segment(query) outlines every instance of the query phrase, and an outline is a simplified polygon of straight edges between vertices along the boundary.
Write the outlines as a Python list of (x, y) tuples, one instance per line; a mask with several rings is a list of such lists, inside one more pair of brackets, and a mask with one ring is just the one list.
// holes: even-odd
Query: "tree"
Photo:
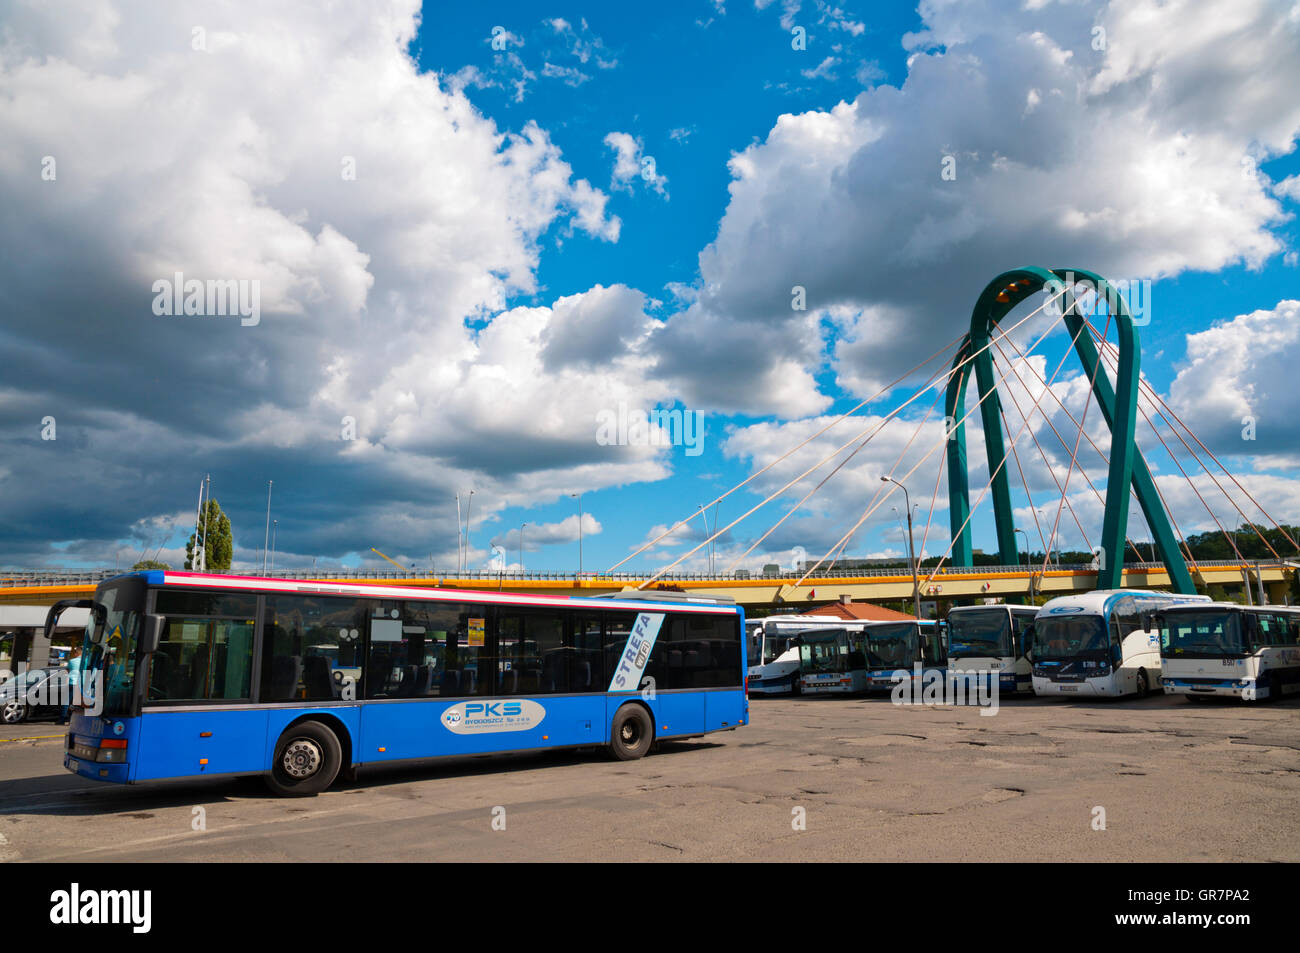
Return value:
[(136, 563), (130, 568), (134, 571), (141, 570), (170, 570), (170, 565), (161, 561), (146, 559)]
[(221, 573), (227, 571), (231, 565), (233, 554), (233, 540), (230, 520), (224, 513), (215, 499), (209, 499), (204, 508), (204, 512), (196, 533), (192, 533), (186, 545), (185, 569), (192, 570), (197, 533), (206, 529), (205, 562), (207, 572)]

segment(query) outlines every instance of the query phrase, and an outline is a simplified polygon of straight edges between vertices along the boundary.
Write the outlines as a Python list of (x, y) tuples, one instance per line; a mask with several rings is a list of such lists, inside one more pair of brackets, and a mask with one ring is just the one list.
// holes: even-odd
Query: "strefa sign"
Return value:
[(661, 613), (639, 613), (627, 640), (608, 688), (609, 692), (637, 690), (665, 616)]
[(459, 703), (451, 706), (442, 713), (441, 718), (444, 727), (457, 734), (522, 731), (537, 727), (545, 719), (546, 711), (542, 705), (527, 699), (496, 700), (489, 699), (481, 701)]

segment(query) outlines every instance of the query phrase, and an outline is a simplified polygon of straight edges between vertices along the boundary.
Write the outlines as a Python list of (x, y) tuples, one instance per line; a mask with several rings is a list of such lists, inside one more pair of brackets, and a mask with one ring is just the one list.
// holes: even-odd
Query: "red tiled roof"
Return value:
[(915, 619), (913, 615), (900, 612), (866, 602), (854, 602), (849, 603), (835, 602), (816, 608), (807, 610), (799, 614), (833, 616), (846, 620), (861, 621), (889, 621)]

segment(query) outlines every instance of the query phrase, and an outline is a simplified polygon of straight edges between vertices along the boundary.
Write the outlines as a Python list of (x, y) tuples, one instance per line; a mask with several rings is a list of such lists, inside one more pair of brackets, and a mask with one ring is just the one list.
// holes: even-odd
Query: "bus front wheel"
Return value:
[(292, 726), (284, 732), (277, 744), (267, 784), (274, 793), (283, 796), (315, 796), (329, 787), (339, 774), (342, 758), (342, 750), (338, 738), (327, 726), (315, 721), (305, 721)]
[(1136, 698), (1143, 699), (1147, 696), (1149, 689), (1149, 682), (1147, 674), (1144, 669), (1139, 669), (1136, 675)]
[(635, 704), (629, 704), (621, 708), (617, 713), (612, 723), (610, 749), (616, 759), (625, 761), (639, 759), (648, 752), (653, 741), (653, 724), (645, 709)]

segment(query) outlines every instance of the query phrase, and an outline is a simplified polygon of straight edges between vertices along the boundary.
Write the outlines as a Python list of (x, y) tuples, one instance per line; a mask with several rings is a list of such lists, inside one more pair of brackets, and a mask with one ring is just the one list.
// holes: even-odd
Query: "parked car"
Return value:
[(36, 717), (60, 717), (63, 702), (67, 696), (67, 669), (62, 667), (47, 667), (23, 672), (0, 685), (0, 722), (7, 724), (18, 724)]

